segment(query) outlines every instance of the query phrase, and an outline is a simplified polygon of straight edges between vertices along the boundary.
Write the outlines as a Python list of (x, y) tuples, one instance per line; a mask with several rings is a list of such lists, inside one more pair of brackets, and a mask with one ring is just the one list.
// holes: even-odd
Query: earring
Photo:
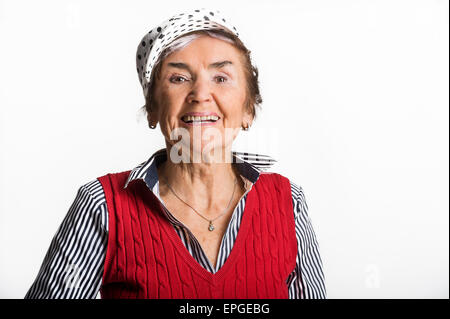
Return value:
[(243, 127), (245, 126), (242, 126), (242, 130), (247, 131), (249, 130), (249, 124), (246, 125), (248, 126)]
[(149, 127), (152, 129), (155, 129), (157, 125), (157, 124), (152, 125), (152, 124), (149, 123)]

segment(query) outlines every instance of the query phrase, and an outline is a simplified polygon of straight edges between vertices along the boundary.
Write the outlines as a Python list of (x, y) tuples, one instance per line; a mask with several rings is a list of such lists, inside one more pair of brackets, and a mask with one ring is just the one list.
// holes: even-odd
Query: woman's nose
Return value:
[(200, 78), (200, 77), (195, 80), (190, 92), (189, 93), (188, 98), (188, 102), (191, 103), (196, 103), (209, 102), (211, 99), (211, 87), (209, 82), (204, 78)]

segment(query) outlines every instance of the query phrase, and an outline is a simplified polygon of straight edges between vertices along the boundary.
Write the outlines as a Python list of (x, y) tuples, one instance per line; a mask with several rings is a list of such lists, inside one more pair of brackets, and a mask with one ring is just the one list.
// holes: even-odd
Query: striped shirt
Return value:
[[(26, 299), (50, 298), (55, 299), (90, 299), (97, 298), (101, 286), (108, 239), (108, 214), (105, 195), (100, 182), (96, 179), (80, 186), (75, 199), (53, 238), (36, 278), (25, 295)], [(211, 273), (217, 272), (224, 263), (230, 253), (238, 233), (248, 193), (262, 171), (267, 170), (276, 161), (265, 155), (236, 152), (232, 152), (233, 160), (242, 178), (250, 185), (235, 208), (221, 243), (215, 269), (192, 232), (173, 216), (165, 207), (159, 194), (159, 184), (156, 166), (168, 159), (165, 148), (157, 151), (150, 158), (133, 169), (130, 174), (124, 187), (137, 180), (143, 180), (160, 201), (165, 209), (166, 216), (175, 229), (188, 251), (199, 264)], [(290, 181), (294, 211), (296, 234), (298, 249), (295, 268), (286, 280), (290, 299), (326, 299), (326, 289), (318, 243), (308, 213), (308, 208), (302, 187)]]

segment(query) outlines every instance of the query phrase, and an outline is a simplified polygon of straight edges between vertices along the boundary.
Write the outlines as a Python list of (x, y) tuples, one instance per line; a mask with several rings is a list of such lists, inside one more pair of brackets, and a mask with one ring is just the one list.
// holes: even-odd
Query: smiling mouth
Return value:
[(194, 124), (199, 123), (197, 124), (206, 123), (213, 123), (219, 120), (220, 118), (220, 117), (212, 115), (208, 115), (210, 116), (184, 116), (182, 117), (182, 121), (188, 124)]

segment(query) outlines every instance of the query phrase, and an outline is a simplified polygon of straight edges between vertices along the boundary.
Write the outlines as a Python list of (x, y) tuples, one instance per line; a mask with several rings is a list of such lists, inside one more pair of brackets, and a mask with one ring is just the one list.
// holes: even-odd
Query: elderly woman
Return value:
[(102, 176), (82, 186), (52, 242), (36, 279), (25, 298), (95, 298), (100, 290), (101, 298), (326, 298), (326, 292), (317, 241), (309, 218), (302, 188), (280, 174), (264, 172), (274, 161), (268, 156), (230, 151), (232, 143), (241, 128), (247, 131), (256, 115), (256, 108), (262, 101), (259, 93), (257, 69), (252, 65), (249, 51), (241, 41), (235, 27), (217, 11), (199, 9), (173, 16), (146, 34), (139, 44), (137, 54), (137, 69), (146, 100), (145, 108), (150, 128), (155, 129), (158, 123), (167, 147), (157, 151), (146, 161), (131, 170)]

